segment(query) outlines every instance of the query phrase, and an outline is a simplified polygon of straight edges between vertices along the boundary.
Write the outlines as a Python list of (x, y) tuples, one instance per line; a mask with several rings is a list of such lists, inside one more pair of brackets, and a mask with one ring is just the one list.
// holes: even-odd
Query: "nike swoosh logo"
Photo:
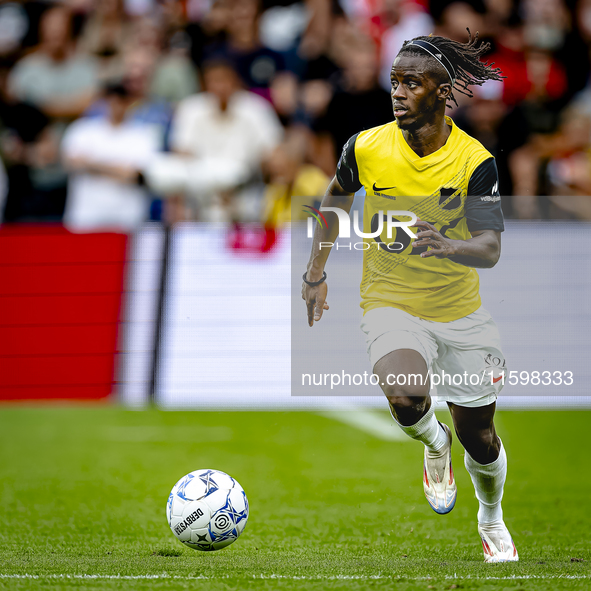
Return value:
[(495, 378), (492, 379), (493, 383), (496, 383), (503, 378), (503, 375), (499, 376), (499, 377), (495, 379)]
[(380, 192), (385, 190), (389, 190), (395, 188), (395, 186), (389, 187), (377, 187), (375, 183), (375, 181), (373, 185), (373, 190), (376, 192)]

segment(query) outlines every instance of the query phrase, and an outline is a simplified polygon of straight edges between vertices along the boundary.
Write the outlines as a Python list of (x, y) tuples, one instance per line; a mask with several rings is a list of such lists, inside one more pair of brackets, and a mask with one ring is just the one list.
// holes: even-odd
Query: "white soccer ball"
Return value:
[(235, 541), (246, 527), (249, 511), (248, 501), (244, 491), (238, 482), (226, 473), (217, 470), (203, 469), (191, 472), (177, 482), (170, 493), (166, 508), (167, 520), (172, 531), (179, 541), (195, 550), (212, 551), (226, 547)]

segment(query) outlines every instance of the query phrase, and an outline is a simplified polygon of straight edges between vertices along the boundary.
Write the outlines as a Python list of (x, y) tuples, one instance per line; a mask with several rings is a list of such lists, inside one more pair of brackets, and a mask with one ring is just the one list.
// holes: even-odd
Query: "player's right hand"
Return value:
[(303, 282), (302, 287), (302, 297), (306, 302), (308, 321), (309, 326), (312, 327), (315, 321), (319, 321), (321, 318), (324, 310), (328, 310), (330, 306), (326, 303), (327, 291), (328, 290), (326, 281), (317, 286), (311, 286)]

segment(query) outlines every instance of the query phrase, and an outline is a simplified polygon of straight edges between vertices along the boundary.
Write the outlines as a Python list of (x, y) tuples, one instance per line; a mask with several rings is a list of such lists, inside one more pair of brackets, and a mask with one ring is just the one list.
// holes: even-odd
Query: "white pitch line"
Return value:
[[(251, 575), (247, 578), (262, 580), (272, 580), (276, 579), (289, 580), (323, 581), (334, 580), (407, 580), (424, 581), (441, 579), (448, 580), (497, 580), (501, 581), (512, 580), (582, 580), (591, 579), (591, 575), (519, 575), (497, 576), (447, 575), (440, 577), (436, 575), (413, 577), (402, 574), (382, 575), (298, 575), (262, 574), (258, 575)], [(49, 574), (45, 575), (23, 574), (0, 574), (0, 580), (13, 579), (20, 580), (24, 579), (41, 580), (46, 579), (71, 580), (213, 580), (238, 578), (231, 575), (212, 576), (200, 575), (195, 576), (171, 575), (164, 573), (157, 575), (119, 575), (77, 574)]]
[(322, 411), (318, 414), (324, 416), (356, 428), (361, 431), (368, 433), (376, 438), (388, 441), (405, 441), (410, 440), (395, 423), (393, 419), (382, 412), (352, 407), (344, 410), (332, 411)]
[(439, 579), (452, 580), (519, 580), (538, 579), (542, 580), (551, 579), (557, 579), (580, 580), (591, 579), (591, 575), (521, 575), (493, 576), (475, 577), (471, 575), (462, 576), (460, 575), (446, 575), (442, 577), (435, 576), (423, 576), (413, 577), (402, 574), (398, 575), (321, 575), (314, 576), (280, 575), (272, 574), (270, 575), (251, 575), (255, 579), (275, 579), (304, 580), (388, 580), (403, 579), (421, 581), (435, 580)]

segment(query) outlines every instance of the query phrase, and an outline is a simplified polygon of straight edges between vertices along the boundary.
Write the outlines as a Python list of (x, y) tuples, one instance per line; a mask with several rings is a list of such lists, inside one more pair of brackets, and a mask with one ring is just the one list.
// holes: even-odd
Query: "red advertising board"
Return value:
[(0, 400), (38, 399), (98, 399), (107, 397), (111, 393), (114, 377), (118, 327), (123, 289), (127, 236), (115, 233), (74, 234), (58, 225), (7, 225), (0, 227)]

